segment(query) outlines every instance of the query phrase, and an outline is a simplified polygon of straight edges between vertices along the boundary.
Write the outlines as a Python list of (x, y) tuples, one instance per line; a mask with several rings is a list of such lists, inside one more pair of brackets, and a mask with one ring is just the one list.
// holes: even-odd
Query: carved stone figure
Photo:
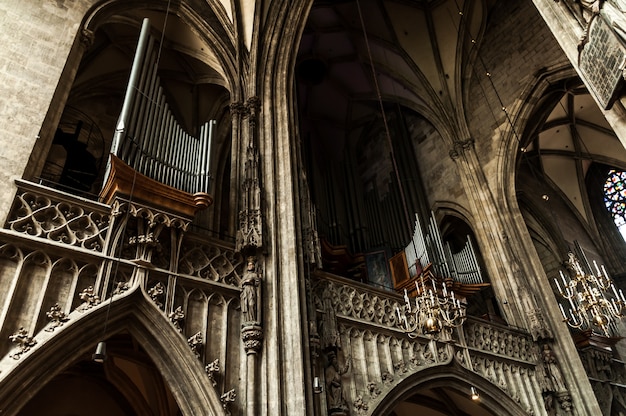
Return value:
[(559, 365), (553, 351), (548, 344), (544, 344), (541, 354), (546, 374), (548, 385), (552, 387), (552, 391), (557, 392), (567, 392)]
[(332, 303), (332, 298), (329, 290), (327, 287), (322, 294), (322, 320), (320, 326), (321, 347), (324, 349), (335, 348), (340, 347), (340, 341), (335, 310)]
[(256, 269), (257, 258), (253, 256), (249, 256), (247, 262), (247, 268), (241, 283), (242, 287), (241, 298), (241, 309), (244, 322), (259, 322), (258, 311), (258, 292), (257, 288), (260, 284), (260, 276)]
[(335, 352), (331, 351), (328, 355), (328, 364), (325, 371), (325, 377), (327, 389), (327, 401), (329, 410), (329, 414), (344, 414), (347, 409), (346, 401), (343, 395), (342, 376), (350, 370), (351, 364), (351, 358), (349, 357), (344, 367), (339, 367), (337, 356)]
[[(606, 18), (609, 24), (621, 40), (626, 44), (626, 0), (563, 0), (582, 23), (588, 26), (594, 16), (598, 15), (602, 10), (602, 15)], [(586, 41), (586, 33), (581, 41), (582, 44)], [(555, 0), (555, 2), (560, 2), (560, 0)]]
[[(626, 33), (626, 26), (624, 26), (624, 22), (626, 22), (626, 0), (565, 0), (565, 3), (569, 5), (572, 9), (572, 3), (578, 4), (579, 13), (585, 23), (589, 23), (593, 16), (600, 14), (601, 9), (618, 34), (623, 37)], [(559, 2), (559, 0), (554, 1)]]

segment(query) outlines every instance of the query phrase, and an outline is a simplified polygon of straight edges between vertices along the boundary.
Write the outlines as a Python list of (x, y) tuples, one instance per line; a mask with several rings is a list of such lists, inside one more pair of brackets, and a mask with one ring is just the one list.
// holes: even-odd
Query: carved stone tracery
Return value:
[(20, 189), (15, 199), (5, 227), (14, 231), (36, 237), (72, 246), (79, 247), (98, 252), (103, 250), (110, 219), (108, 213), (89, 208), (71, 200), (64, 200), (32, 191)]
[(183, 243), (181, 251), (182, 255), (178, 263), (178, 269), (179, 273), (239, 287), (243, 276), (242, 265), (243, 267), (243, 258), (241, 254), (229, 249), (215, 244), (211, 245), (201, 243), (194, 240), (186, 239)]
[[(352, 371), (356, 374), (369, 374), (369, 378), (359, 377), (341, 378), (346, 401), (351, 404), (350, 411), (359, 414), (372, 414), (385, 395), (417, 371), (436, 366), (459, 366), (480, 376), (505, 393), (527, 412), (531, 412), (533, 403), (543, 399), (540, 388), (529, 390), (526, 386), (536, 386), (540, 375), (537, 370), (540, 357), (538, 345), (528, 332), (469, 318), (464, 326), (453, 332), (449, 340), (436, 340), (425, 337), (410, 339), (399, 330), (393, 311), (394, 304), (398, 304), (394, 295), (386, 297), (378, 291), (343, 283), (320, 272), (316, 274), (312, 287), (319, 321), (327, 320), (325, 311), (330, 305), (334, 310), (340, 339), (338, 343), (342, 351), (348, 351), (354, 355)], [(331, 344), (322, 342), (329, 351), (337, 350)], [(378, 329), (373, 331), (364, 329), (373, 325)], [(560, 397), (555, 397), (555, 403), (561, 406)], [(317, 362), (325, 366), (326, 362)], [(372, 377), (377, 371), (378, 377)], [(361, 403), (367, 404), (367, 409)]]

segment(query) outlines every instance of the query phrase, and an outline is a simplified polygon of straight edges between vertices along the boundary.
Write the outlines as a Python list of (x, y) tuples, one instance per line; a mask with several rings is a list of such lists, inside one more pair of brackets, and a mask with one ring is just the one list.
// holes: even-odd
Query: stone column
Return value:
[[(546, 325), (531, 289), (525, 282), (524, 270), (518, 259), (520, 253), (516, 254), (502, 215), (499, 211), (475, 151), (474, 140), (470, 139), (455, 141), (449, 156), (457, 163), (463, 187), (466, 191), (476, 221), (474, 225), (476, 234), (480, 239), (483, 257), (491, 266), (492, 273), (496, 276), (509, 276), (509, 279), (492, 279), (492, 285), (497, 296), (501, 301), (500, 307), (508, 323), (529, 329), (535, 338), (539, 337), (550, 336), (550, 330)], [(519, 299), (515, 302), (508, 300)]]

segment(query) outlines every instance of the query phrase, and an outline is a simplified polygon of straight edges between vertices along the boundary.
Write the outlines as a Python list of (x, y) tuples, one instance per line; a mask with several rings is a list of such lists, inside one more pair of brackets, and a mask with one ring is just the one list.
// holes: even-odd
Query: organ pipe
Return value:
[[(121, 112), (117, 124), (110, 152), (142, 174), (165, 184), (190, 193), (209, 192), (210, 157), (215, 120), (210, 121), (201, 126), (199, 136), (195, 137), (185, 131), (172, 114), (158, 74), (154, 39), (150, 35), (150, 24), (148, 19), (144, 19)], [(110, 165), (107, 165), (106, 177), (109, 175)]]

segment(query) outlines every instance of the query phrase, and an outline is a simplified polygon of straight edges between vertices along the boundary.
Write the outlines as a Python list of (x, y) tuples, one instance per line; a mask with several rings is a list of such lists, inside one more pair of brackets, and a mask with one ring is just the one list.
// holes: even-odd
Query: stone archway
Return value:
[[(435, 413), (438, 406), (445, 406), (448, 412), (452, 408), (462, 409), (463, 414), (475, 415), (522, 416), (527, 414), (520, 405), (499, 388), (485, 379), (459, 366), (453, 362), (448, 365), (433, 367), (415, 373), (405, 379), (397, 385), (371, 410), (369, 414), (382, 416), (393, 415), (403, 415), (402, 403), (422, 400), (422, 407), (430, 409)], [(471, 387), (474, 387), (481, 397), (474, 402), (470, 396)], [(447, 400), (445, 404), (433, 398), (433, 391)]]
[[(105, 302), (84, 313), (74, 312), (70, 317), (70, 321), (52, 333), (38, 333), (38, 344), (9, 371), (3, 374), (0, 380), (0, 408), (6, 416), (16, 414), (37, 392), (57, 375), (93, 351), (98, 342), (123, 331), (128, 333), (141, 345), (171, 389), (173, 395), (182, 413), (192, 415), (225, 415), (218, 393), (214, 389), (200, 362), (194, 355), (184, 338), (152, 303), (138, 286), (133, 290), (111, 301)], [(106, 320), (106, 331), (102, 331)], [(6, 356), (4, 360), (12, 359)]]

